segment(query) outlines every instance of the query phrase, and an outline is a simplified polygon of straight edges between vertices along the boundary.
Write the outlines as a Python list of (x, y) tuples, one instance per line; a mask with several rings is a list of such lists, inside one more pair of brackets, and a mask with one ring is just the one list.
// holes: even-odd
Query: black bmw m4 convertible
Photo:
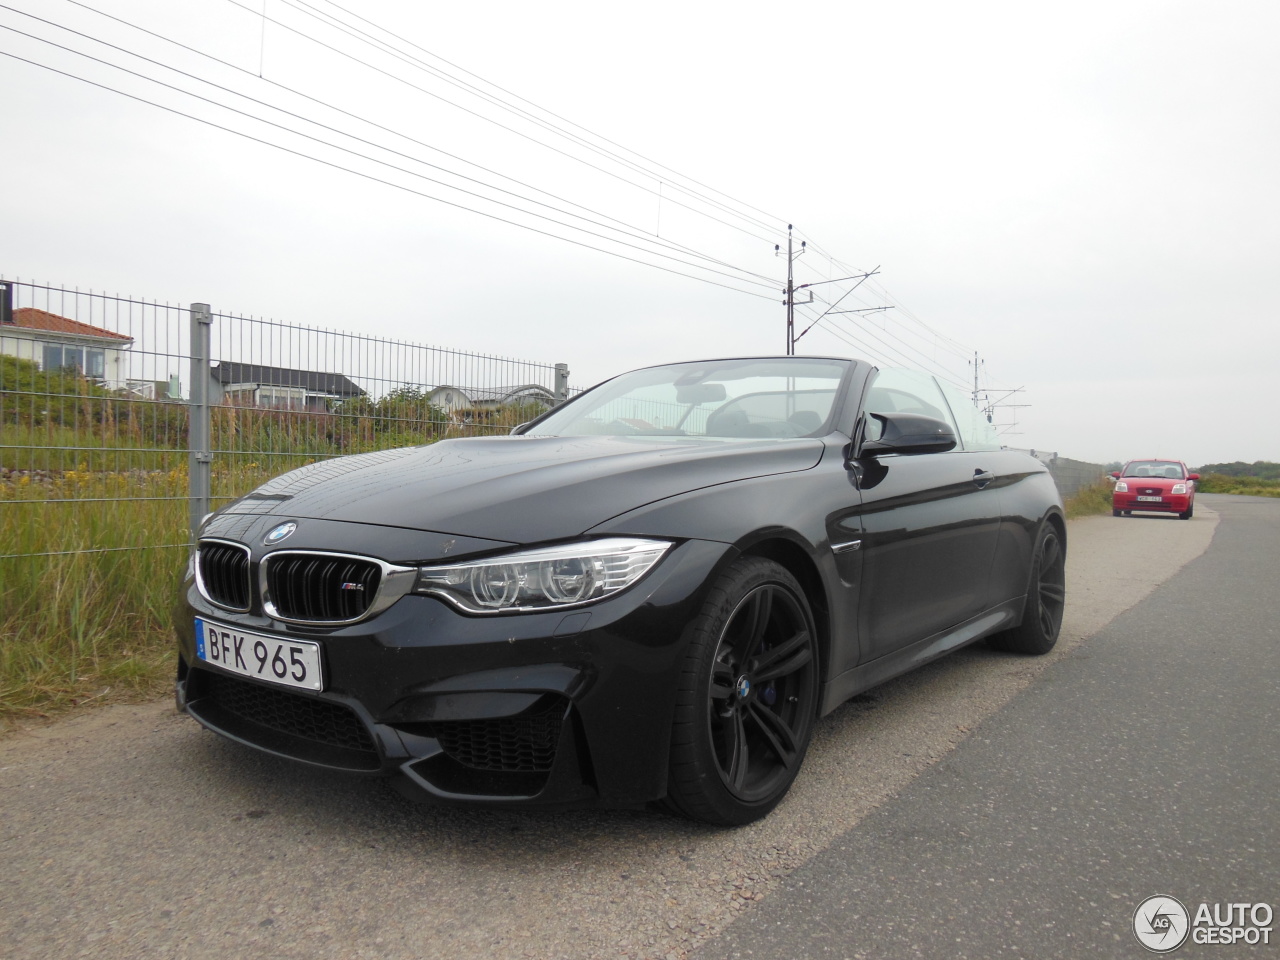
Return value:
[(178, 705), (210, 730), (264, 752), (334, 770), (398, 776), (403, 788), (439, 800), (503, 805), (660, 803), (671, 812), (718, 825), (744, 824), (779, 804), (799, 772), (817, 720), (856, 693), (983, 637), (1003, 650), (1039, 655), (1053, 648), (1063, 616), (1066, 527), (1056, 484), (1037, 460), (1001, 447), (968, 395), (930, 376), (831, 357), (711, 359), (646, 368), (610, 379), (504, 436), (467, 438), (324, 461), (282, 475), (207, 518), (177, 605)]

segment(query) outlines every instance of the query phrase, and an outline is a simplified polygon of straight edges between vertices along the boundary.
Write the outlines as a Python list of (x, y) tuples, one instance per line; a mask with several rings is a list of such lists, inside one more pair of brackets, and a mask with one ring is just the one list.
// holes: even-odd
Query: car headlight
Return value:
[(468, 613), (487, 614), (532, 611), (576, 606), (600, 600), (624, 590), (642, 578), (672, 546), (671, 542), (632, 538), (609, 538), (527, 550), (463, 563), (420, 567), (413, 592), (441, 597)]
[(1114, 492), (1128, 492), (1128, 487), (1127, 483), (1121, 480), (1117, 480), (1114, 487)]
[(1187, 492), (1187, 483), (1178, 483), (1173, 486), (1171, 490), (1171, 495), (1185, 495)]

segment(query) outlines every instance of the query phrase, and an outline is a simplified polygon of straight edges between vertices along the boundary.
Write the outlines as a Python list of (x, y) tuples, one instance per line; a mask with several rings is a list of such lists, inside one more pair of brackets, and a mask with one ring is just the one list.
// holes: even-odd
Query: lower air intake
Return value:
[(565, 704), (557, 699), (539, 713), (515, 717), (460, 721), (438, 721), (431, 724), (432, 731), (447, 755), (463, 766), (476, 770), (511, 773), (546, 773), (553, 767), (566, 709)]

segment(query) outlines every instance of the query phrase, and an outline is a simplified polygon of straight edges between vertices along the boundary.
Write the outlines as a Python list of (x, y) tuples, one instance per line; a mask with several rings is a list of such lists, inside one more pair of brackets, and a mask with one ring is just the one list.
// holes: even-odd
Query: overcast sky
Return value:
[[(0, 275), (178, 302), (206, 301), (221, 310), (569, 366), (578, 387), (643, 364), (708, 356), (782, 352), (786, 224), (812, 246), (796, 263), (798, 284), (880, 269), (835, 309), (894, 306), (883, 313), (828, 315), (801, 340), (797, 352), (862, 356), (885, 365), (916, 365), (972, 386), (974, 351), (984, 394), (1028, 406), (998, 410), (1007, 443), (1097, 462), (1158, 455), (1191, 462), (1280, 460), (1278, 289), (1280, 250), (1280, 3), (1264, 2), (949, 3), (566, 2), (469, 4), (342, 0), (363, 22), (325, 0), (10, 0), (0, 15), (0, 48), (0, 67), (4, 130)], [(348, 148), (346, 153), (13, 32), (34, 34)], [(797, 314), (804, 328), (852, 283), (816, 286), (819, 302)], [(86, 78), (199, 118), (181, 116), (75, 79)], [(337, 134), (282, 115), (236, 93), (321, 121)], [(505, 195), (457, 178), (458, 172), (509, 191)], [(347, 22), (343, 30), (316, 19), (323, 12)], [(199, 120), (289, 148), (286, 152)], [(186, 78), (131, 53), (185, 70)]]

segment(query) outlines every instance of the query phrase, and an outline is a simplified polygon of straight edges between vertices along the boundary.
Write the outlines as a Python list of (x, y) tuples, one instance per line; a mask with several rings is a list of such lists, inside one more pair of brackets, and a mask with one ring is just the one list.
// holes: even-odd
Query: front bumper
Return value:
[(1163, 494), (1159, 502), (1138, 499), (1139, 494), (1121, 493), (1113, 493), (1113, 509), (1125, 511), (1176, 513), (1186, 512), (1190, 507), (1193, 499), (1192, 495), (1179, 495)]
[[(680, 543), (644, 580), (614, 598), (579, 609), (504, 616), (467, 616), (435, 598), (410, 594), (367, 622), (331, 628), (280, 623), (255, 610), (245, 614), (228, 613), (207, 603), (189, 580), (184, 585), (175, 618), (179, 658), (176, 694), (179, 705), (209, 729), (259, 750), (319, 766), (356, 773), (404, 775), (406, 786), (436, 799), (503, 804), (555, 804), (595, 802), (610, 806), (633, 806), (664, 796), (676, 678), (688, 641), (686, 634), (715, 571), (730, 558), (728, 545), (703, 540)], [(317, 693), (274, 685), (229, 673), (197, 659), (194, 628), (196, 616), (256, 633), (319, 642), (327, 686)]]

